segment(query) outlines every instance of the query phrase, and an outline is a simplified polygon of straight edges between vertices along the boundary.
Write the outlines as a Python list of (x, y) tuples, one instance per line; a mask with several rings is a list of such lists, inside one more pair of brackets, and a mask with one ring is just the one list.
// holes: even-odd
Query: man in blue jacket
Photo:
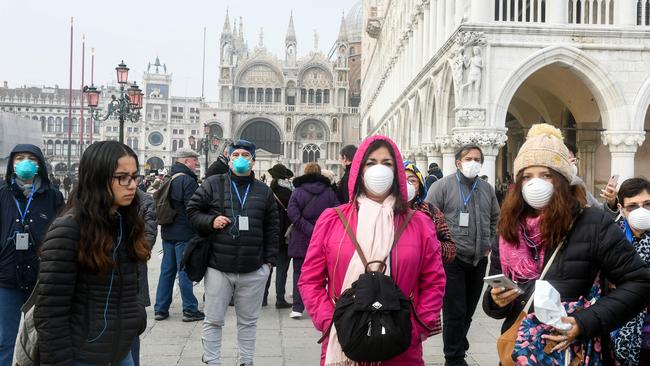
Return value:
[(169, 192), (169, 198), (172, 208), (177, 212), (172, 224), (161, 226), (161, 237), (163, 241), (163, 256), (154, 309), (156, 320), (163, 320), (169, 317), (169, 309), (172, 299), (172, 291), (177, 272), (178, 274), (180, 291), (182, 300), (183, 314), (182, 320), (186, 322), (204, 320), (204, 313), (198, 310), (198, 302), (193, 292), (193, 284), (181, 266), (182, 257), (186, 246), (194, 235), (194, 231), (188, 220), (186, 212), (186, 205), (198, 187), (196, 172), (200, 165), (198, 158), (199, 154), (187, 148), (182, 148), (177, 150), (174, 156), (176, 160), (171, 169), (170, 173), (172, 180)]
[(20, 308), (29, 296), (36, 282), (38, 271), (38, 259), (37, 254), (50, 224), (64, 204), (62, 193), (53, 186), (49, 179), (43, 154), (39, 147), (29, 144), (20, 144), (15, 146), (10, 154), (4, 183), (0, 189), (0, 281), (0, 366), (11, 366), (16, 338), (21, 317)]

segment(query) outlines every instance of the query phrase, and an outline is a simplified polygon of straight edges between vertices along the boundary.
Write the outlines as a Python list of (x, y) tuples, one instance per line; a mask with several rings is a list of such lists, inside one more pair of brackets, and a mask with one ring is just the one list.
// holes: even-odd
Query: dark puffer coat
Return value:
[[(0, 218), (0, 257), (0, 287), (9, 288), (18, 288), (30, 292), (36, 282), (38, 271), (38, 262), (37, 253), (41, 246), (49, 225), (53, 221), (64, 204), (63, 196), (60, 191), (51, 186), (46, 169), (46, 162), (40, 149), (34, 145), (24, 144), (18, 144), (12, 151), (9, 157), (4, 184), (0, 185), (0, 207), (2, 211)], [(25, 209), (28, 199), (15, 181), (13, 158), (18, 152), (29, 152), (36, 156), (39, 162), (39, 170), (37, 175), (40, 179), (40, 186), (35, 192), (27, 214), (25, 220), (29, 227), (30, 239), (30, 245), (28, 250), (16, 250), (14, 238), (14, 232), (23, 230), (16, 204), (16, 200), (20, 204), (21, 210)]]
[(293, 182), (295, 189), (289, 202), (288, 211), (289, 218), (294, 226), (289, 241), (288, 255), (293, 258), (304, 258), (306, 254), (316, 222), (325, 209), (338, 206), (339, 203), (335, 193), (330, 187), (330, 183), (329, 179), (320, 174), (308, 174), (295, 178)]
[[(650, 301), (650, 269), (627, 241), (626, 237), (614, 221), (604, 211), (594, 208), (586, 208), (577, 218), (567, 243), (563, 246), (551, 266), (545, 278), (560, 293), (562, 301), (575, 301), (581, 296), (588, 294), (598, 273), (616, 285), (616, 289), (601, 298), (593, 305), (586, 310), (577, 312), (574, 316), (580, 328), (580, 337), (591, 338), (598, 335), (607, 335), (611, 331), (621, 326), (633, 316), (641, 311)], [(483, 309), (489, 316), (499, 319), (506, 318), (502, 328), (502, 333), (511, 326), (533, 292), (534, 280), (523, 286), (526, 292), (507, 307), (499, 309), (489, 294), (489, 286), (483, 297)], [(490, 275), (502, 273), (498, 245), (492, 245)], [(550, 258), (552, 254), (547, 254), (545, 260)]]
[[(278, 246), (279, 224), (277, 206), (271, 190), (267, 185), (251, 176), (241, 177), (226, 175), (215, 175), (206, 179), (191, 198), (187, 206), (187, 213), (191, 224), (200, 235), (207, 236), (214, 232), (213, 222), (216, 217), (221, 215), (226, 216), (231, 220), (231, 224), (216, 232), (212, 242), (212, 252), (208, 266), (223, 272), (240, 273), (248, 273), (257, 270), (265, 263), (276, 264)], [(243, 210), (237, 195), (233, 190), (233, 180), (238, 187), (242, 200), (247, 187), (250, 183), (250, 189)], [(239, 215), (248, 216), (249, 226), (249, 231), (239, 231), (237, 219)], [(220, 185), (223, 181), (224, 207), (220, 207)]]
[[(55, 220), (47, 234), (41, 253), (41, 266), (39, 276), (38, 292), (34, 313), (35, 326), (38, 333), (38, 344), (43, 366), (71, 365), (73, 360), (78, 360), (95, 365), (107, 365), (116, 363), (124, 359), (129, 352), (134, 338), (143, 332), (146, 326), (146, 313), (144, 307), (137, 300), (138, 291), (137, 262), (128, 256), (127, 247), (131, 244), (129, 238), (119, 247), (116, 257), (117, 264), (111, 289), (111, 273), (105, 274), (90, 273), (78, 265), (78, 247), (80, 238), (79, 225), (71, 215), (66, 215)], [(106, 330), (102, 333), (104, 326), (104, 311), (109, 291)]]
[(185, 165), (179, 162), (175, 162), (172, 166), (170, 173), (171, 176), (178, 173), (184, 173), (171, 182), (169, 193), (169, 199), (172, 207), (176, 212), (173, 223), (167, 225), (161, 226), (161, 238), (166, 241), (175, 242), (181, 241), (185, 242), (190, 240), (195, 234), (188, 220), (186, 212), (186, 206), (192, 196), (198, 187), (197, 178), (196, 174)]

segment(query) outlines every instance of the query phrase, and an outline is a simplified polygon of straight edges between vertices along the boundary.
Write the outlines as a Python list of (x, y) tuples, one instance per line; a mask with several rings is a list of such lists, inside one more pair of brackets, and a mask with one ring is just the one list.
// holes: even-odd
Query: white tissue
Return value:
[(561, 298), (559, 293), (551, 284), (546, 281), (541, 280), (537, 280), (535, 284), (534, 301), (535, 315), (540, 322), (554, 327), (559, 330), (567, 330), (571, 329), (572, 325), (567, 323), (563, 323), (561, 319), (567, 316), (567, 314), (561, 302)]

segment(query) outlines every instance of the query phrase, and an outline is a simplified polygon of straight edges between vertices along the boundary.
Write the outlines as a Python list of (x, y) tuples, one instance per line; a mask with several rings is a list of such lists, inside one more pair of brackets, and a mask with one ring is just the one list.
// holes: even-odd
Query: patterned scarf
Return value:
[(503, 274), (510, 279), (522, 282), (526, 282), (538, 279), (541, 273), (544, 260), (544, 251), (543, 240), (541, 236), (541, 216), (526, 218), (523, 224), (520, 224), (518, 231), (519, 242), (517, 244), (508, 242), (501, 236), (499, 238), (499, 247), (500, 261)]
[[(612, 332), (612, 337), (614, 344), (614, 348), (616, 359), (623, 365), (634, 365), (638, 364), (644, 335), (643, 331), (646, 320), (647, 311), (644, 310), (633, 318), (617, 331)], [(632, 237), (632, 242), (629, 244), (634, 245), (637, 252), (646, 263), (650, 265), (650, 231), (646, 231), (641, 238)], [(622, 231), (628, 233), (630, 229), (625, 219), (621, 217), (617, 222)]]

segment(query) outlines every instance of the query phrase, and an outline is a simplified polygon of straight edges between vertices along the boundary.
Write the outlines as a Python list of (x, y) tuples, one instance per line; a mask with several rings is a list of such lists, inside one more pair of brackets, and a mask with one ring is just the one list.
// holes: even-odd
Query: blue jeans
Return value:
[[(133, 366), (135, 365), (130, 351), (129, 353), (123, 360), (116, 364), (113, 365), (115, 366)], [(72, 366), (95, 366), (95, 365), (75, 360)]]
[(139, 361), (140, 349), (140, 338), (138, 335), (136, 338), (135, 336), (131, 349), (131, 353), (133, 360), (133, 364), (134, 366), (138, 366), (140, 365)]
[(156, 302), (154, 308), (155, 313), (168, 314), (172, 298), (173, 287), (177, 272), (178, 274), (180, 291), (181, 295), (183, 311), (190, 312), (196, 312), (198, 309), (198, 302), (193, 293), (193, 284), (184, 271), (180, 270), (183, 253), (188, 242), (171, 242), (163, 240), (163, 257), (161, 265), (161, 270), (156, 295)]
[(18, 289), (0, 287), (0, 366), (12, 366), (14, 348), (19, 326), (21, 315), (20, 308), (28, 298), (30, 293), (26, 291)]

